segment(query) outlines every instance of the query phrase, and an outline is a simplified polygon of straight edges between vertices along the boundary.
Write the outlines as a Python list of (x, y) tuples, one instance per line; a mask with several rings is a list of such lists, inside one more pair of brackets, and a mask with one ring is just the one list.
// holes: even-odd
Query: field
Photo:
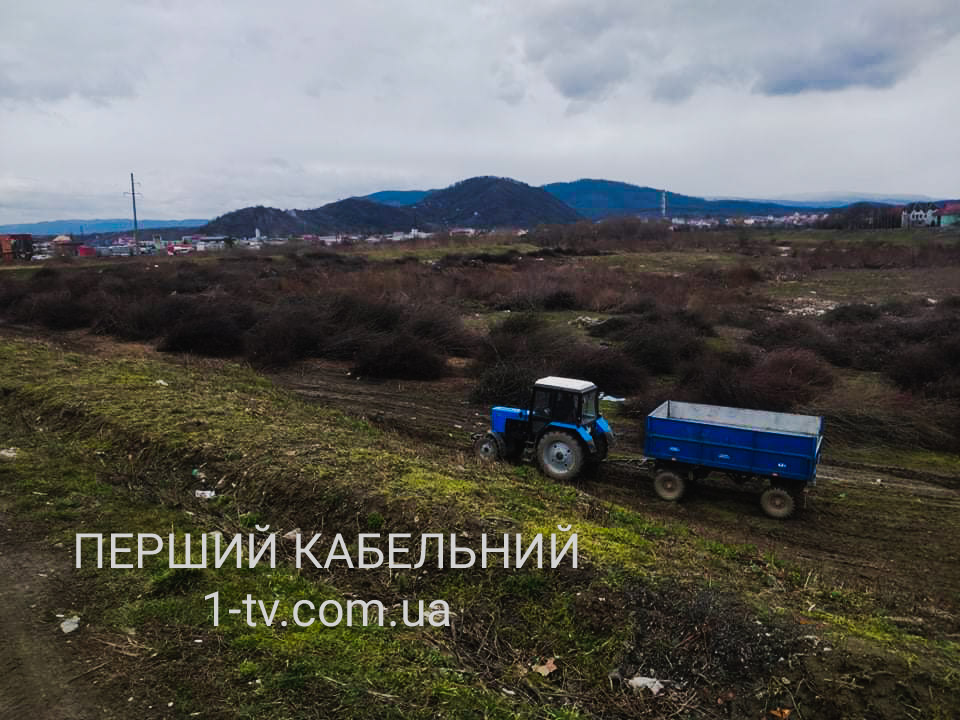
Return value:
[[(951, 718), (960, 706), (960, 329), (960, 233), (944, 231), (674, 232), (642, 223), (610, 222), (441, 242), (182, 259), (147, 258), (0, 270), (0, 450), (0, 576), (0, 644), (13, 650), (1, 664), (0, 711), (45, 718), (58, 703), (68, 717), (228, 718), (405, 717)], [(413, 548), (426, 533), (455, 533), (478, 548), (481, 533), (548, 535), (569, 524), (579, 536), (579, 567), (397, 570), (294, 569), (290, 542), (281, 540), (278, 568), (172, 570), (159, 560), (138, 571), (71, 567), (76, 532), (188, 533), (276, 531), (343, 533), (355, 551), (358, 533), (410, 533)], [(680, 505), (659, 501), (640, 463), (644, 414), (667, 398), (824, 415), (827, 439), (817, 484), (800, 516), (781, 522), (763, 516), (755, 487), (712, 478)], [(625, 401), (602, 403), (619, 439), (608, 461), (571, 484), (551, 483), (532, 466), (477, 463), (470, 434), (486, 428), (493, 403), (522, 402), (530, 380), (544, 373), (586, 377)], [(297, 599), (447, 600), (454, 620), (444, 628), (250, 628), (235, 619), (213, 628), (206, 595), (216, 591), (235, 604), (244, 596), (280, 601), (281, 615)], [(635, 690), (625, 682), (638, 675), (660, 679), (664, 691)], [(81, 630), (64, 636), (56, 626), (72, 614), (81, 617)], [(213, 501), (193, 497), (200, 488), (216, 490)]]

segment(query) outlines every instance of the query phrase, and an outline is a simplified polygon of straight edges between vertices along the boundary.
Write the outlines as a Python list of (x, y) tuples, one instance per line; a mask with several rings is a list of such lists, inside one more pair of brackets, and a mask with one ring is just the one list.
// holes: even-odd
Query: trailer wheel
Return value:
[(474, 451), (477, 458), (484, 462), (494, 462), (503, 459), (504, 454), (500, 439), (495, 433), (488, 431), (476, 439), (474, 443)]
[(555, 480), (569, 480), (575, 478), (581, 471), (584, 460), (584, 451), (580, 442), (567, 432), (555, 431), (544, 434), (537, 446), (537, 454), (538, 462), (543, 472), (549, 477)]
[(776, 519), (785, 519), (790, 517), (794, 512), (797, 506), (796, 498), (787, 489), (780, 487), (771, 487), (764, 492), (761, 497), (761, 506), (765, 513), (769, 516)]
[(654, 482), (654, 488), (657, 495), (662, 499), (668, 501), (679, 501), (686, 493), (688, 483), (680, 474), (670, 471), (659, 471), (655, 477)]

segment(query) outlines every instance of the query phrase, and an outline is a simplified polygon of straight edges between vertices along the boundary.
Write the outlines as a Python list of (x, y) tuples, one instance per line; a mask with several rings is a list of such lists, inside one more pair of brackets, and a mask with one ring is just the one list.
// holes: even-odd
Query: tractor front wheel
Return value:
[(579, 441), (568, 433), (560, 431), (546, 433), (541, 439), (537, 447), (537, 455), (540, 467), (547, 476), (556, 480), (569, 480), (575, 478), (581, 471), (584, 460), (584, 452), (583, 447)]
[(499, 437), (490, 430), (476, 438), (474, 445), (474, 451), (477, 458), (484, 462), (495, 462), (503, 459), (503, 449)]

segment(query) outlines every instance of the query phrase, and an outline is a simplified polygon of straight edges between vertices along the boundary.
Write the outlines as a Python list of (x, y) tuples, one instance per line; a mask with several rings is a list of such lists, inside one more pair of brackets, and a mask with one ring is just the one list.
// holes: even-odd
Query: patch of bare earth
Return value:
[(88, 720), (123, 717), (110, 709), (110, 701), (103, 702), (97, 683), (99, 675), (108, 669), (109, 659), (90, 654), (83, 646), (83, 619), (78, 630), (66, 635), (60, 628), (62, 610), (71, 606), (69, 550), (56, 552), (42, 543), (24, 538), (20, 528), (13, 527), (11, 517), (0, 511), (0, 717), (36, 720)]

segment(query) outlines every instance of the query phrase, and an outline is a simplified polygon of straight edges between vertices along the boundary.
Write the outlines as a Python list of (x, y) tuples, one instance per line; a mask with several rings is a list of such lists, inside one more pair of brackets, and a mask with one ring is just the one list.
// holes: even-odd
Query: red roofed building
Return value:
[(947, 226), (956, 224), (960, 224), (960, 202), (954, 202), (945, 204), (940, 213), (940, 222), (941, 226)]

